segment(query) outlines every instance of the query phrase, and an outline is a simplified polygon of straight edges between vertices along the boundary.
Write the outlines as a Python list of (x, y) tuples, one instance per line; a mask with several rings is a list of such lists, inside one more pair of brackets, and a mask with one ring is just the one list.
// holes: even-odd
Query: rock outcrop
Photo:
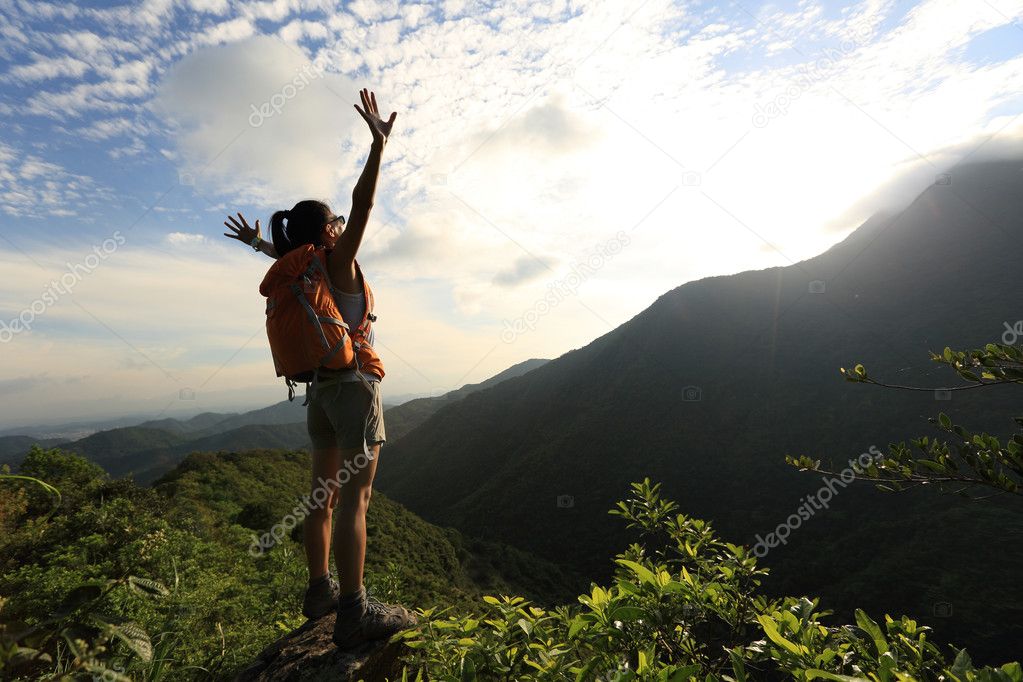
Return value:
[(235, 682), (308, 682), (329, 680), (333, 682), (382, 682), (401, 679), (403, 660), (411, 651), (403, 642), (383, 640), (367, 643), (355, 649), (340, 651), (332, 641), (334, 615), (330, 614), (315, 621), (310, 621), (275, 642), (262, 651), (254, 662), (239, 674)]

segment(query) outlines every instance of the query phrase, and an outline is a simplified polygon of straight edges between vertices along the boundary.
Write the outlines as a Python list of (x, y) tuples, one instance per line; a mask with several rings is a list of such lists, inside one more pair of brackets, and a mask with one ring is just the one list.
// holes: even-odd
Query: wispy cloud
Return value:
[(72, 216), (88, 221), (92, 210), (113, 198), (112, 189), (90, 176), (72, 172), (60, 165), (13, 146), (0, 142), (0, 209), (9, 217), (43, 220)]

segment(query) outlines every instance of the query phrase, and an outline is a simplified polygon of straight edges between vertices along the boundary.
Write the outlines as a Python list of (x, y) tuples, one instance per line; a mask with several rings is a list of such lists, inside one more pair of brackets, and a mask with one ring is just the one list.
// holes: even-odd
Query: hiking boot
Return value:
[(309, 619), (317, 619), (324, 616), (337, 608), (337, 602), (339, 594), (339, 584), (329, 572), (326, 576), (307, 586), (303, 602), (303, 615)]
[(399, 631), (417, 624), (417, 617), (400, 605), (389, 605), (367, 596), (363, 587), (359, 592), (355, 593), (339, 603), (333, 636), (333, 641), (339, 648), (348, 649), (372, 640), (387, 638)]

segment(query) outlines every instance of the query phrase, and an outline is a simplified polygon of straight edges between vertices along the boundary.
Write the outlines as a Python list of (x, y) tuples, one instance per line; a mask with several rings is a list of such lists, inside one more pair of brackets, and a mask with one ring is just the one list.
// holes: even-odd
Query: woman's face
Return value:
[(324, 226), (321, 240), (325, 248), (332, 249), (335, 245), (338, 238), (343, 231), (343, 219), (339, 216), (334, 215), (328, 223)]

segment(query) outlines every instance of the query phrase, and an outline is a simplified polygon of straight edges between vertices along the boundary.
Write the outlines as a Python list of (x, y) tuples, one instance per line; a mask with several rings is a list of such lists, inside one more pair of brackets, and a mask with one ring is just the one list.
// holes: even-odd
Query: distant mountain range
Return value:
[[(141, 425), (145, 423), (152, 425), (157, 422), (171, 424), (168, 428), (178, 428), (170, 422), (187, 422), (190, 418), (159, 419), (143, 414), (105, 419), (60, 423), (25, 425), (13, 427), (0, 428), (0, 462), (6, 447), (2, 438), (10, 436), (26, 436), (37, 440), (33, 442), (68, 442), (81, 439), (98, 432), (120, 428)], [(385, 408), (399, 405), (411, 400), (426, 397), (438, 397), (447, 393), (434, 391), (396, 394), (386, 393), (383, 398)], [(246, 413), (232, 412), (209, 412), (199, 416), (213, 420), (226, 416), (241, 416)], [(15, 441), (7, 441), (16, 454), (21, 454)]]
[[(130, 474), (140, 483), (149, 483), (172, 469), (191, 452), (244, 451), (254, 449), (309, 449), (311, 445), (306, 428), (304, 400), (297, 397), (294, 401), (282, 401), (268, 407), (239, 414), (206, 412), (185, 420), (170, 418), (147, 421), (137, 425), (103, 430), (75, 440), (55, 439), (39, 439), (23, 435), (0, 436), (0, 463), (17, 464), (34, 442), (46, 447), (59, 446), (64, 449), (77, 452), (99, 464), (113, 476), (118, 477)], [(517, 364), (478, 384), (468, 384), (437, 397), (416, 399), (384, 409), (388, 443), (392, 443), (442, 407), (481, 389), (494, 385), (506, 379), (522, 375), (546, 363), (544, 359), (532, 359)]]
[(11, 435), (7, 436), (0, 436), (0, 464), (9, 463), (16, 463), (20, 460), (33, 444), (38, 444), (45, 448), (54, 447), (68, 441), (60, 438), (39, 438), (23, 435)]
[[(943, 410), (979, 432), (1010, 433), (1023, 396), (1007, 387), (943, 394), (882, 389), (845, 383), (837, 369), (862, 361), (873, 375), (904, 384), (946, 387), (960, 383), (954, 373), (929, 361), (928, 350), (979, 346), (1000, 339), (1006, 324), (1023, 318), (1023, 160), (960, 165), (897, 213), (876, 215), (840, 243), (819, 256), (792, 265), (692, 281), (668, 292), (624, 325), (528, 373), (475, 392), (472, 399), (446, 404), (390, 448), (389, 464), (377, 473), (377, 487), (426, 519), (479, 537), (496, 537), (592, 576), (606, 567), (613, 550), (626, 540), (623, 524), (606, 513), (635, 480), (662, 480), (666, 497), (680, 501), (682, 513), (711, 520), (725, 538), (752, 546), (787, 520), (822, 483), (820, 476), (799, 472), (783, 463), (785, 454), (806, 454), (843, 463), (874, 446), (934, 433), (924, 419)], [(851, 486), (800, 527), (763, 561), (772, 568), (772, 586), (780, 591), (827, 595), (830, 607), (851, 609), (853, 605), (918, 615), (976, 653), (1007, 651), (1023, 641), (1023, 587), (1015, 567), (1023, 565), (1023, 508), (999, 497), (979, 505), (925, 490), (902, 496), (882, 493), (869, 486)]]

